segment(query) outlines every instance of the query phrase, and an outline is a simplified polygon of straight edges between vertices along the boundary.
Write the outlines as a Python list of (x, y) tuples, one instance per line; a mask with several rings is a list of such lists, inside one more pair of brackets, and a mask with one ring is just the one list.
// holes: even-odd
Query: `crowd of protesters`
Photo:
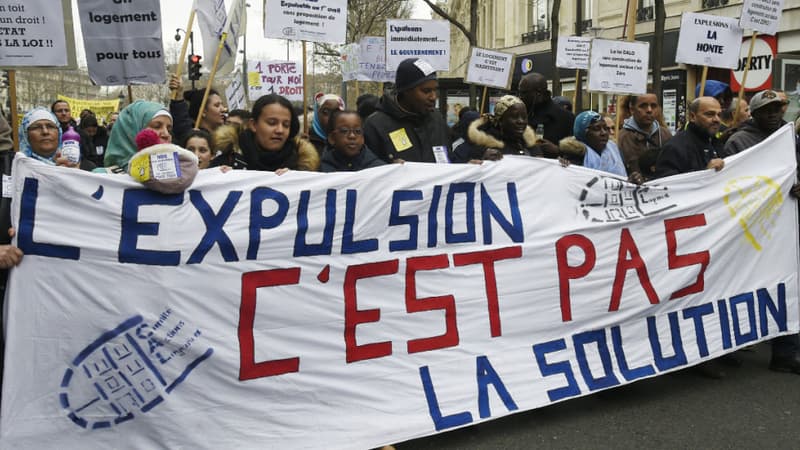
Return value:
[[(707, 80), (702, 97), (699, 85), (688, 109), (687, 125), (674, 134), (665, 126), (657, 96), (653, 93), (624, 97), (618, 101), (622, 124), (616, 136), (614, 116), (586, 110), (574, 115), (572, 102), (562, 97), (552, 97), (545, 76), (532, 72), (520, 80), (517, 95), (504, 95), (486, 115), (464, 107), (452, 130), (437, 109), (438, 80), (435, 70), (424, 60), (412, 58), (399, 63), (393, 90), (380, 97), (369, 94), (358, 98), (356, 110), (346, 110), (342, 97), (326, 93), (314, 99), (310, 131), (306, 135), (301, 129), (302, 114), (285, 98), (271, 93), (256, 100), (251, 111), (227, 111), (218, 91), (193, 90), (174, 97), (167, 105), (139, 100), (100, 122), (89, 110), (76, 122), (66, 101), (58, 100), (48, 108), (35, 108), (25, 114), (19, 125), (19, 147), (13, 150), (9, 126), (0, 116), (0, 151), (18, 151), (45, 164), (112, 173), (130, 173), (132, 162), (142, 150), (164, 147), (180, 152), (181, 179), (171, 185), (146, 185), (166, 193), (188, 188), (198, 170), (257, 170), (282, 174), (289, 170), (332, 172), (346, 172), (405, 162), (478, 164), (510, 155), (561, 159), (563, 165), (574, 164), (615, 175), (636, 184), (675, 174), (711, 169), (724, 170), (725, 158), (757, 144), (783, 126), (787, 102), (782, 93), (770, 90), (759, 92), (749, 100), (735, 101), (727, 83)], [(795, 335), (772, 339), (771, 370), (800, 374), (800, 339)], [(81, 161), (76, 163), (60, 155), (61, 137), (70, 128), (80, 134)], [(700, 365), (702, 374), (717, 378), (725, 375), (719, 364), (735, 366), (741, 363), (735, 354)], [(0, 244), (0, 269), (10, 269), (24, 257), (17, 247)], [(173, 77), (168, 84), (177, 95), (181, 92), (181, 81)], [(800, 192), (796, 185), (791, 193)]]

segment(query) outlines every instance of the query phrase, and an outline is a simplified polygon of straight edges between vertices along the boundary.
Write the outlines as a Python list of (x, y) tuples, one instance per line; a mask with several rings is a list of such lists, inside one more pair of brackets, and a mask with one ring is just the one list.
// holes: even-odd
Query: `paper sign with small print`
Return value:
[(242, 81), (241, 73), (237, 71), (234, 75), (232, 80), (225, 90), (229, 110), (240, 109), (247, 109), (247, 102), (245, 90)]
[(347, 5), (347, 0), (328, 0), (324, 3), (313, 0), (266, 0), (264, 11), (264, 37), (293, 40), (301, 40), (315, 42), (324, 42), (334, 44), (344, 44), (346, 39)]
[(783, 8), (783, 0), (744, 0), (739, 24), (741, 28), (748, 29), (773, 36), (777, 33)]
[(386, 63), (386, 46), (384, 37), (366, 36), (361, 38), (359, 45), (360, 52), (358, 57), (359, 71), (358, 78), (361, 81), (390, 82), (395, 82), (395, 70), (387, 70)]
[(500, 52), (474, 47), (472, 49), (467, 71), (466, 83), (468, 83), (504, 89), (508, 89), (513, 73), (513, 64), (514, 54)]
[(159, 0), (138, 0), (134, 2), (111, 2), (104, 0), (78, 0), (78, 5), (87, 63), (90, 79), (99, 85), (159, 84), (165, 82), (165, 72), (161, 28), (161, 13)]
[(742, 38), (742, 29), (734, 18), (695, 13), (683, 13), (677, 51), (675, 62), (713, 67), (735, 69), (737, 65)]
[(418, 58), (426, 60), (437, 71), (449, 71), (450, 49), (450, 22), (443, 20), (410, 20), (392, 19), (386, 21), (386, 65), (388, 70), (396, 70), (398, 66), (403, 60), (411, 58)]
[(269, 60), (265, 61), (248, 60), (248, 91), (250, 98), (256, 99), (261, 96), (274, 93), (281, 95), (292, 101), (303, 101), (303, 71), (302, 62)]
[(54, 0), (0, 0), (0, 18), (4, 22), (3, 35), (0, 39), (0, 66), (4, 67), (49, 66), (67, 66), (67, 49), (65, 35), (65, 28), (63, 11), (60, 4), (54, 5)]
[(589, 62), (591, 42), (592, 38), (577, 36), (559, 36), (558, 41), (556, 65), (561, 68), (576, 69), (589, 69)]
[(358, 79), (359, 65), (359, 59), (360, 47), (358, 43), (352, 43), (343, 46), (340, 52), (341, 57), (340, 62), (343, 81), (350, 81)]
[(649, 43), (636, 41), (630, 42), (600, 39), (593, 39), (591, 45), (589, 79), (589, 91), (596, 91), (625, 94), (642, 94), (646, 92), (648, 70), (649, 64)]

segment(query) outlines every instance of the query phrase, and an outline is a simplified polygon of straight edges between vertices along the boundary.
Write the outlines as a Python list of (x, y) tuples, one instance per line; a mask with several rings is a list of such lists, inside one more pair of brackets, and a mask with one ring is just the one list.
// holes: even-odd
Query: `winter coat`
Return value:
[(626, 119), (618, 136), (617, 145), (622, 153), (626, 168), (628, 173), (639, 172), (646, 179), (652, 179), (655, 174), (654, 170), (658, 155), (661, 149), (672, 137), (671, 133), (656, 121), (654, 121), (650, 130), (642, 130), (635, 121), (633, 117)]
[(362, 147), (361, 152), (355, 157), (350, 159), (328, 144), (325, 148), (321, 159), (320, 172), (329, 172), (356, 171), (385, 165), (386, 163), (375, 155), (366, 145)]
[[(83, 158), (90, 161), (95, 164), (96, 167), (103, 167), (105, 151), (108, 147), (108, 143), (109, 137), (108, 133), (104, 127), (98, 127), (95, 136), (92, 137), (87, 134), (85, 136), (87, 140), (85, 149), (87, 153), (82, 154)], [(84, 136), (81, 137), (83, 143)]]
[(555, 104), (551, 99), (537, 105), (528, 108), (529, 115), (528, 120), (530, 126), (535, 130), (540, 125), (544, 127), (543, 138), (548, 141), (556, 145), (563, 139), (573, 134), (573, 128), (575, 117), (572, 113)]
[(753, 119), (749, 119), (742, 124), (737, 131), (730, 136), (724, 146), (723, 157), (731, 156), (749, 148), (761, 142), (770, 135), (757, 127)]
[(398, 104), (395, 94), (385, 94), (381, 99), (376, 111), (366, 120), (364, 125), (365, 143), (377, 156), (386, 162), (391, 162), (396, 159), (412, 162), (436, 162), (434, 154), (434, 147), (441, 147), (445, 154), (450, 152), (451, 145), (449, 129), (443, 117), (437, 110), (423, 114), (417, 114), (405, 110)]
[(319, 156), (313, 145), (308, 141), (299, 137), (288, 139), (281, 150), (275, 151), (263, 150), (259, 145), (252, 130), (247, 129), (239, 135), (239, 145), (242, 151), (243, 158), (246, 162), (248, 170), (273, 171), (283, 168), (305, 171), (317, 171), (320, 164)]
[(718, 139), (714, 136), (709, 136), (707, 132), (693, 123), (689, 123), (686, 129), (678, 133), (663, 147), (656, 164), (656, 179), (677, 174), (701, 170), (705, 170), (712, 159), (722, 157), (722, 149)]
[(560, 156), (570, 161), (571, 163), (592, 169), (614, 174), (623, 177), (627, 177), (628, 175), (624, 166), (621, 152), (613, 141), (609, 140), (602, 152), (598, 152), (572, 136), (561, 140), (559, 143)]
[(502, 154), (536, 156), (541, 156), (541, 152), (535, 149), (536, 143), (539, 138), (531, 127), (527, 126), (521, 141), (515, 141), (508, 139), (504, 140), (499, 129), (489, 121), (487, 116), (483, 116), (469, 124), (467, 131), (467, 140), (454, 151), (453, 162), (465, 162), (484, 159), (484, 154), (487, 149), (498, 149)]

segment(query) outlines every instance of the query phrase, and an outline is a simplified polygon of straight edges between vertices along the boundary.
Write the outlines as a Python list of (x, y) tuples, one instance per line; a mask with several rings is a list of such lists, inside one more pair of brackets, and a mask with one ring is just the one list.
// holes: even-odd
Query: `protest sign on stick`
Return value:
[(559, 36), (557, 48), (556, 66), (558, 67), (575, 69), (575, 87), (572, 101), (575, 106), (580, 83), (580, 69), (588, 70), (589, 66), (591, 42), (591, 38), (579, 36)]
[(120, 2), (110, 2), (106, 0), (78, 0), (78, 4), (87, 62), (90, 77), (94, 83), (101, 85), (161, 84), (165, 81), (160, 4), (158, 0), (143, 0)]
[(344, 44), (346, 39), (347, 15), (347, 0), (329, 0), (323, 3), (316, 0), (265, 0), (264, 5), (264, 37), (271, 38), (340, 44)]
[(449, 70), (450, 54), (450, 22), (443, 20), (391, 19), (386, 21), (386, 66), (388, 70), (394, 71), (403, 60), (410, 58), (419, 58), (425, 60), (437, 71), (444, 71)]
[(744, 0), (739, 23), (742, 29), (751, 29), (755, 32), (758, 32), (770, 35), (774, 35), (777, 33), (783, 8), (783, 0)]
[(302, 101), (304, 89), (302, 62), (298, 61), (266, 60), (248, 60), (248, 91), (250, 98), (254, 99), (272, 93), (281, 95), (292, 101)]
[(634, 41), (629, 42), (603, 39), (593, 39), (591, 44), (589, 82), (589, 90), (622, 94), (645, 94), (647, 85), (647, 76), (649, 64), (649, 43)]
[(27, 0), (23, 2), (18, 0), (0, 0), (0, 17), (5, 25), (5, 32), (0, 42), (0, 67), (12, 67), (47, 66), (62, 67), (68, 65), (68, 57), (67, 34), (65, 30), (65, 10), (70, 13), (69, 1), (64, 9), (61, 5), (54, 6), (54, 0)]

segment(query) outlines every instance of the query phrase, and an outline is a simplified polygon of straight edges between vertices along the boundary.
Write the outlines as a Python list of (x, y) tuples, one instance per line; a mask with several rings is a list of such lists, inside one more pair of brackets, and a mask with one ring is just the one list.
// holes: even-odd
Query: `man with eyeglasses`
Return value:
[(518, 96), (525, 104), (528, 114), (528, 123), (536, 132), (537, 136), (541, 141), (537, 144), (536, 149), (547, 157), (556, 158), (559, 154), (558, 143), (566, 137), (572, 136), (575, 117), (572, 112), (568, 111), (554, 103), (547, 85), (547, 79), (540, 73), (533, 72), (524, 76), (520, 81), (518, 87)]

